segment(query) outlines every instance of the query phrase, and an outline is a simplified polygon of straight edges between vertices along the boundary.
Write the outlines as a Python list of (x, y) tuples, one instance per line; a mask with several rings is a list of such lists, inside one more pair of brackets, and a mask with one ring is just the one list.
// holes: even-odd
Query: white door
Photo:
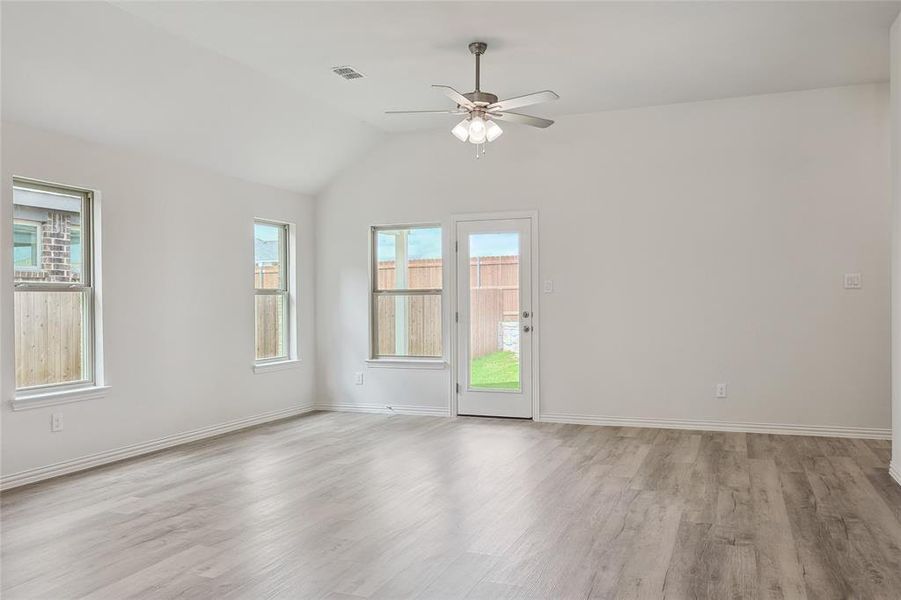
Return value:
[(498, 220), (462, 221), (457, 224), (456, 256), (457, 304), (456, 318), (458, 415), (532, 418), (532, 368), (531, 227), (531, 218)]

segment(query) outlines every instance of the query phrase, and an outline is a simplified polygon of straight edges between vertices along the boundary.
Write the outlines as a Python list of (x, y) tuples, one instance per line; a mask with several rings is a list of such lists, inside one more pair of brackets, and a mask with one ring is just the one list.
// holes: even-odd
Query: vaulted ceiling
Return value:
[[(429, 2), (194, 2), (52, 3), (2, 2), (2, 118), (104, 142), (162, 154), (242, 178), (313, 194), (386, 134), (420, 128), (451, 128), (453, 119), (440, 116), (385, 116), (385, 109), (448, 108), (451, 102), (429, 88), (441, 82), (466, 92), (473, 88), (473, 62), (466, 43), (478, 39), (490, 44), (482, 68), (482, 88), (505, 97), (547, 88), (559, 92), (561, 100), (535, 109), (536, 114), (558, 118), (574, 114), (642, 106), (880, 81), (888, 78), (888, 30), (901, 5), (897, 2), (503, 2), (481, 3)], [(366, 77), (345, 82), (330, 71), (338, 65), (352, 65)]]

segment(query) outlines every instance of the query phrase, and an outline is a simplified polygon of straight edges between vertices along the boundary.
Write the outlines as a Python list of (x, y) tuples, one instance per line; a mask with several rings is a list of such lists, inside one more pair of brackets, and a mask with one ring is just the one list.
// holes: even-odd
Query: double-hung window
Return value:
[(254, 223), (255, 356), (257, 364), (287, 360), (292, 358), (291, 320), (291, 266), (289, 262), (289, 225), (256, 219)]
[(96, 384), (95, 362), (94, 296), (91, 248), (93, 197), (92, 192), (16, 179), (13, 185), (13, 224), (15, 375), (17, 392), (24, 394), (59, 391)]
[(435, 225), (375, 227), (371, 230), (372, 255), (371, 276), (371, 355), (372, 359), (387, 358), (416, 358), (433, 359), (442, 357), (442, 297), (443, 281), (441, 228)]

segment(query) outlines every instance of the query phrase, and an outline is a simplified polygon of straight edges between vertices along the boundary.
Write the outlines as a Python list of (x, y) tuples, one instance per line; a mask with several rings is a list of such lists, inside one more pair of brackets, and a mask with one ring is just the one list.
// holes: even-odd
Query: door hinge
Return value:
[(459, 248), (459, 241), (455, 241), (455, 252), (458, 252)]
[(459, 323), (459, 312), (455, 312), (455, 322)]
[(460, 384), (458, 383), (456, 383), (456, 393), (459, 394), (460, 394)]

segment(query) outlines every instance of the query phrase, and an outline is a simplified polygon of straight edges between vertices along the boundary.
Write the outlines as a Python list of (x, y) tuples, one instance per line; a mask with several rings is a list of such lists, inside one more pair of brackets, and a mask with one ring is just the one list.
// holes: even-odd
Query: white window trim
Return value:
[[(297, 229), (295, 224), (270, 218), (254, 217), (253, 224), (260, 223), (274, 225), (286, 228), (285, 266), (284, 271), (287, 285), (284, 292), (286, 296), (286, 314), (288, 322), (286, 328), (286, 338), (287, 355), (265, 359), (255, 359), (255, 314), (253, 319), (254, 343), (254, 360), (252, 364), (253, 370), (256, 374), (285, 370), (300, 367), (301, 361), (298, 350), (299, 326), (297, 299), (298, 278), (297, 273)], [(252, 246), (254, 268), (256, 266), (255, 246)], [(256, 281), (253, 285), (254, 302), (257, 294)]]
[(381, 357), (379, 358), (370, 358), (365, 361), (368, 367), (373, 368), (421, 369), (425, 369), (438, 370), (447, 368), (448, 364), (444, 358), (418, 358), (412, 357), (408, 358), (402, 357)]
[[(445, 230), (443, 224), (439, 222), (371, 225), (369, 229), (369, 259), (368, 263), (369, 283), (368, 297), (369, 339), (368, 357), (365, 361), (368, 367), (423, 369), (442, 369), (447, 367), (447, 338), (445, 329), (447, 314), (445, 296), (447, 271), (446, 267)], [(437, 228), (441, 232), (442, 285), (441, 289), (407, 290), (396, 290), (391, 292), (400, 295), (438, 295), (441, 299), (441, 343), (442, 355), (437, 357), (419, 356), (379, 355), (376, 351), (377, 338), (376, 331), (377, 323), (375, 315), (376, 306), (377, 264), (377, 235), (379, 231), (415, 228)]]
[(274, 360), (257, 362), (253, 366), (254, 373), (265, 373), (269, 372), (287, 370), (299, 368), (302, 364), (301, 359), (283, 359), (281, 360)]
[(39, 392), (19, 392), (10, 403), (13, 411), (17, 411), (42, 408), (52, 406), (102, 398), (106, 397), (112, 387), (101, 385), (89, 385), (63, 390), (56, 390), (48, 391), (44, 388)]
[[(37, 243), (36, 252), (36, 260), (38, 264), (31, 266), (23, 267), (14, 265), (14, 271), (23, 272), (38, 272), (42, 270), (41, 260), (43, 251), (43, 229), (40, 222), (27, 219), (14, 219), (14, 225), (21, 225), (34, 226), (36, 230), (36, 239)], [(15, 253), (15, 243), (14, 245), (13, 253)]]
[[(16, 389), (10, 403), (11, 408), (15, 411), (39, 408), (105, 397), (111, 389), (106, 380), (105, 357), (103, 339), (102, 278), (102, 213), (101, 209), (102, 195), (100, 191), (84, 187), (49, 182), (13, 176), (13, 185), (36, 188), (73, 190), (90, 195), (90, 214), (81, 218), (89, 224), (89, 248), (84, 246), (84, 239), (82, 235), (82, 275), (84, 271), (84, 258), (88, 257), (91, 276), (90, 297), (93, 309), (91, 338), (88, 343), (93, 371), (91, 379), (83, 382), (38, 386)], [(79, 226), (84, 234), (84, 226)]]

